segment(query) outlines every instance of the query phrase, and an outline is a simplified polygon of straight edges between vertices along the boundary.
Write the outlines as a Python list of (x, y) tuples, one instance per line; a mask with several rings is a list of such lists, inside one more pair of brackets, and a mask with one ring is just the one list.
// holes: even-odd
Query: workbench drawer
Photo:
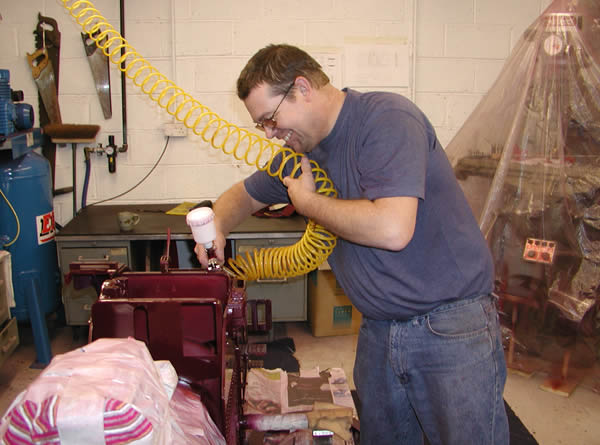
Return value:
[(16, 318), (12, 318), (5, 324), (3, 328), (0, 332), (0, 366), (2, 366), (8, 357), (9, 357), (19, 344), (18, 327)]
[(109, 261), (118, 262), (126, 265), (130, 264), (129, 242), (118, 243), (120, 242), (98, 241), (99, 242), (72, 242), (59, 244), (59, 258), (63, 285), (62, 294), (62, 299), (64, 306), (67, 325), (87, 325), (90, 316), (91, 306), (97, 299), (97, 293), (93, 286), (81, 289), (76, 289), (73, 282), (65, 279), (70, 270), (70, 264), (76, 262), (88, 262)]
[[(249, 300), (256, 300), (267, 299), (271, 301), (272, 321), (276, 322), (289, 321), (303, 321), (307, 319), (306, 288), (307, 284), (305, 275), (291, 278), (268, 280), (259, 280), (247, 283), (246, 288), (247, 296)], [(299, 238), (272, 238), (268, 239), (248, 239), (236, 240), (235, 245), (235, 256), (241, 255), (245, 256), (246, 252), (252, 253), (253, 249), (276, 247), (291, 245), (297, 242)]]
[(117, 246), (79, 247), (61, 247), (59, 251), (60, 261), (60, 267), (64, 277), (69, 271), (69, 266), (72, 262), (99, 261), (114, 261), (129, 265), (129, 251), (128, 246)]

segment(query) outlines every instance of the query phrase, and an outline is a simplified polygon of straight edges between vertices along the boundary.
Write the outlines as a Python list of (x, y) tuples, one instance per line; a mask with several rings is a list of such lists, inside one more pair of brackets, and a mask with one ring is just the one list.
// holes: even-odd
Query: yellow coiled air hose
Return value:
[[(64, 6), (81, 27), (111, 61), (137, 86), (155, 102), (214, 148), (220, 150), (283, 181), (284, 166), (289, 162), (293, 162), (292, 177), (298, 177), (302, 155), (269, 140), (226, 121), (191, 96), (161, 73), (146, 60), (111, 26), (89, 0), (61, 0)], [(329, 256), (336, 243), (336, 236), (313, 221), (309, 221), (305, 233), (295, 245), (257, 250), (228, 261), (229, 268), (238, 278), (249, 281), (253, 280), (292, 277), (302, 275), (316, 268)], [(310, 161), (318, 193), (336, 198), (337, 192), (332, 182), (316, 162)], [(279, 153), (283, 156), (278, 168), (273, 167), (273, 160)]]

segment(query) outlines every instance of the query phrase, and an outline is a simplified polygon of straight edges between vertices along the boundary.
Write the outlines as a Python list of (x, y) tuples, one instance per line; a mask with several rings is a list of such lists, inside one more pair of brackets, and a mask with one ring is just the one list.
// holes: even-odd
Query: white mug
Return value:
[(119, 226), (122, 231), (131, 231), (135, 225), (139, 223), (140, 219), (139, 215), (132, 212), (124, 211), (118, 213), (118, 220)]

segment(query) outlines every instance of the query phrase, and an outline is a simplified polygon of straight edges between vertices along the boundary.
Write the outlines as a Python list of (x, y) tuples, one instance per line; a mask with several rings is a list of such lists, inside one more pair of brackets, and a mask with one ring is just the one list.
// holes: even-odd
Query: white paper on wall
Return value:
[(345, 78), (347, 86), (356, 87), (409, 87), (410, 57), (409, 42), (405, 39), (370, 39), (363, 42), (352, 42), (345, 45)]

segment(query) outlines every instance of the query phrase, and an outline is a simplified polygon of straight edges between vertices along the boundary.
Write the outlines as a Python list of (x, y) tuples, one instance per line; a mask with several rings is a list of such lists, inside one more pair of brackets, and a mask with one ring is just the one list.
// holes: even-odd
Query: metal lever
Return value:
[(161, 256), (160, 261), (160, 271), (164, 274), (169, 272), (170, 258), (170, 250), (171, 232), (170, 228), (167, 228), (167, 240), (165, 253)]
[(207, 269), (209, 271), (218, 271), (222, 269), (222, 267), (219, 263), (216, 256), (216, 251), (214, 247), (210, 247), (212, 248), (207, 249), (208, 262)]

